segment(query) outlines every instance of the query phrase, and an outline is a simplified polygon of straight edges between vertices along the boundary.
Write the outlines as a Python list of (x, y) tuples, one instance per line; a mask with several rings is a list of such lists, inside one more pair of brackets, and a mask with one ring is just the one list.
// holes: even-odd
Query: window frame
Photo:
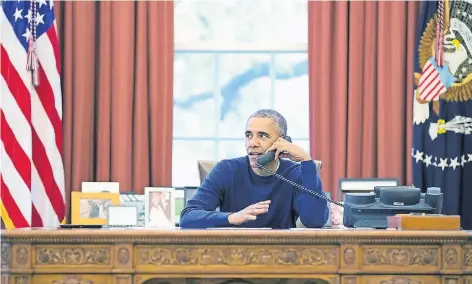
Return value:
[[(268, 54), (270, 57), (270, 63), (271, 69), (269, 73), (270, 79), (270, 107), (275, 108), (275, 77), (274, 66), (276, 54), (308, 54), (308, 43), (306, 42), (281, 44), (280, 42), (275, 43), (255, 44), (230, 43), (226, 42), (207, 42), (203, 43), (195, 42), (190, 43), (186, 42), (174, 42), (174, 54), (212, 54), (214, 58), (213, 62), (214, 66), (213, 70), (214, 74), (213, 98), (216, 108), (214, 128), (215, 127), (215, 136), (183, 137), (173, 135), (172, 139), (173, 143), (176, 141), (203, 141), (214, 142), (214, 155), (217, 159), (221, 159), (219, 150), (220, 146), (220, 142), (231, 141), (240, 141), (244, 144), (244, 138), (222, 137), (219, 136), (220, 98), (220, 79), (219, 75), (220, 61), (220, 56), (224, 54)], [(307, 137), (291, 137), (293, 141), (309, 141), (309, 133)]]
[[(212, 54), (214, 57), (213, 63), (214, 61), (213, 75), (215, 80), (212, 99), (215, 105), (216, 112), (215, 113), (215, 121), (219, 122), (220, 113), (220, 109), (219, 107), (221, 94), (220, 93), (220, 81), (219, 77), (220, 59), (220, 55), (225, 54), (268, 54), (270, 57), (270, 64), (271, 68), (270, 73), (270, 107), (275, 108), (275, 81), (276, 81), (273, 68), (276, 54), (283, 54), (294, 53), (298, 54), (307, 53), (307, 50), (299, 49), (292, 49), (288, 50), (279, 48), (265, 49), (223, 49), (219, 48), (210, 50), (211, 49), (185, 48), (178, 49), (175, 50), (174, 54)], [(215, 128), (215, 136), (183, 137), (173, 135), (173, 141), (205, 141), (214, 142), (214, 153), (215, 157), (219, 158), (219, 146), (221, 141), (237, 141), (244, 140), (241, 138), (219, 137), (219, 126), (218, 122), (215, 122), (214, 126)], [(303, 141), (309, 140), (309, 137), (290, 137), (294, 140)]]

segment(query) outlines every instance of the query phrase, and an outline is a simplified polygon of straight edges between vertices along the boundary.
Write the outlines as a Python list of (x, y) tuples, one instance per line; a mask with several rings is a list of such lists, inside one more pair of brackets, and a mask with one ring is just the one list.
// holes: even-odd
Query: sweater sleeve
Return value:
[[(294, 200), (294, 208), (300, 218), (301, 223), (308, 228), (318, 228), (322, 227), (327, 223), (329, 215), (329, 208), (326, 200), (313, 195), (300, 189), (295, 189)], [(314, 161), (303, 161), (301, 164), (301, 170), (300, 183), (305, 187), (323, 195), (322, 184), (316, 168), (316, 165)]]
[(226, 161), (222, 160), (216, 165), (205, 179), (202, 184), (197, 190), (194, 196), (187, 203), (180, 216), (180, 228), (197, 228), (201, 229), (213, 227), (226, 227), (230, 226), (228, 219), (229, 213), (219, 212), (215, 210), (221, 205), (226, 187), (226, 179), (228, 176), (229, 167)]

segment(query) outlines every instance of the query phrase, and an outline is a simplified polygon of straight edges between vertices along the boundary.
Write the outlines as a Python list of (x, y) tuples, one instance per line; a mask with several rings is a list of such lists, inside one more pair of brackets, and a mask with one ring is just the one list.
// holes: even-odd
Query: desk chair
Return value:
[(198, 160), (197, 162), (198, 166), (198, 170), (200, 181), (200, 183), (201, 185), (206, 177), (216, 165), (218, 163), (217, 161), (203, 160)]
[[(198, 170), (200, 179), (200, 184), (202, 184), (205, 178), (216, 165), (218, 163), (217, 161), (205, 160), (198, 160), (197, 162), (198, 166)], [(315, 160), (317, 171), (320, 175), (320, 173), (322, 166), (322, 161), (318, 160)], [(327, 222), (324, 227), (331, 227), (332, 223), (331, 216), (331, 210), (329, 210), (329, 217)], [(296, 227), (299, 228), (305, 228), (305, 227), (301, 222), (299, 218), (298, 218), (296, 222)], [(324, 192), (327, 197), (331, 199), (331, 193), (329, 192)], [(327, 205), (330, 206), (330, 204)]]

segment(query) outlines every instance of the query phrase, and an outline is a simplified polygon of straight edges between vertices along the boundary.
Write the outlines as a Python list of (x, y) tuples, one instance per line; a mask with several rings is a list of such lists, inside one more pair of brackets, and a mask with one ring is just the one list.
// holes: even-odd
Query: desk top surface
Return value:
[(91, 229), (60, 229), (34, 228), (2, 230), (1, 235), (2, 241), (13, 242), (83, 242), (92, 243), (115, 242), (161, 243), (210, 243), (238, 244), (245, 243), (258, 244), (291, 243), (296, 244), (307, 243), (338, 243), (342, 242), (383, 243), (393, 242), (398, 243), (424, 242), (431, 243), (472, 243), (472, 231), (412, 231), (390, 230), (357, 229), (345, 228), (275, 230), (271, 229), (214, 229), (198, 230), (177, 228), (173, 229), (160, 229), (138, 227), (140, 228), (113, 228)]

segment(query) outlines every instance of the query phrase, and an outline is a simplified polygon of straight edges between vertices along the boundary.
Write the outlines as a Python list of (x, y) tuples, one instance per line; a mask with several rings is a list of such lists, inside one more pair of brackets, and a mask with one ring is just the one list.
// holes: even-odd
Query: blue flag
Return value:
[[(415, 92), (413, 116), (413, 149), (412, 147), (414, 185), (424, 191), (429, 187), (435, 186), (440, 187), (444, 195), (442, 213), (448, 215), (460, 215), (462, 229), (472, 230), (472, 5), (466, 1), (459, 0), (451, 1), (441, 1), (423, 1), (417, 28), (417, 36), (415, 46)], [(438, 21), (434, 20), (437, 14)]]

